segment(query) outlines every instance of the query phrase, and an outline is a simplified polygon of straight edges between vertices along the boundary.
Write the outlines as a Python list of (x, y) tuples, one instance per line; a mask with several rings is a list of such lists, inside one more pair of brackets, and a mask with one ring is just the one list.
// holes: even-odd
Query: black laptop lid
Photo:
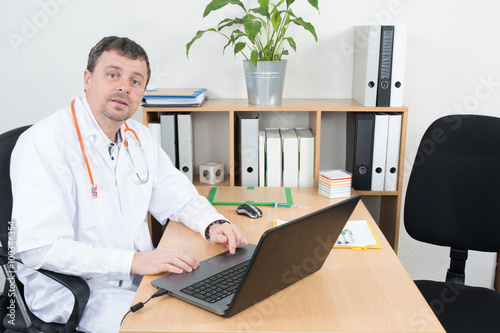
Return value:
[(307, 215), (272, 229), (267, 230), (261, 238), (254, 253), (254, 257), (243, 281), (225, 316), (230, 317), (306, 277), (320, 269), (325, 261), (347, 221), (351, 215), (361, 196), (354, 196), (344, 201)]

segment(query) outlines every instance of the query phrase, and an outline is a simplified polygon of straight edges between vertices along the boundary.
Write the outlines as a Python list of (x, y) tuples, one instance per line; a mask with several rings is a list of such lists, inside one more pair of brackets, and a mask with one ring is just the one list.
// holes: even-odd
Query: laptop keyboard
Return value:
[(247, 261), (223, 271), (201, 281), (187, 287), (180, 291), (184, 293), (210, 303), (214, 303), (222, 299), (234, 294), (241, 280), (250, 260)]

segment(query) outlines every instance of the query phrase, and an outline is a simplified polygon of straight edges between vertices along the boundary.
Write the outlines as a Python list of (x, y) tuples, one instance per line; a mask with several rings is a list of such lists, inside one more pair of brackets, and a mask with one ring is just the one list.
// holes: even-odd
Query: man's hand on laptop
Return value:
[(221, 224), (217, 223), (210, 227), (209, 232), (210, 236), (210, 240), (212, 244), (222, 244), (226, 246), (231, 254), (235, 253), (237, 247), (243, 247), (248, 244), (247, 240), (244, 234), (235, 224), (225, 223)]
[(131, 274), (152, 275), (166, 272), (170, 272), (179, 274), (185, 271), (190, 272), (199, 267), (199, 261), (187, 252), (181, 249), (167, 246), (158, 248), (152, 251), (140, 252), (135, 253), (132, 263)]

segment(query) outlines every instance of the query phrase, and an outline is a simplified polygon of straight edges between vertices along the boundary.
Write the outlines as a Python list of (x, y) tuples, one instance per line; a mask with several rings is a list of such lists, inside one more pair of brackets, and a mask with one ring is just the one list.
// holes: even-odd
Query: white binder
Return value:
[(266, 129), (266, 186), (271, 187), (280, 187), (282, 184), (282, 166), (281, 162), (282, 162), (281, 140), (280, 136), (279, 129)]
[(315, 138), (310, 128), (295, 128), (299, 141), (299, 180), (298, 187), (314, 187), (314, 174), (315, 152)]
[(282, 142), (283, 158), (282, 162), (283, 170), (283, 186), (288, 187), (298, 187), (299, 159), (299, 144), (297, 135), (294, 129), (280, 129), (281, 138)]
[(391, 84), (391, 88), (390, 107), (401, 107), (403, 104), (403, 94), (405, 82), (404, 80), (406, 51), (407, 30), (407, 26), (395, 26), (394, 33), (393, 54), (392, 67)]
[(387, 148), (387, 152), (385, 172), (385, 180), (384, 191), (396, 191), (398, 184), (399, 162), (400, 144), (401, 138), (402, 118), (402, 114), (393, 113), (389, 113), (388, 132)]
[(258, 186), (258, 167), (259, 169), (258, 160), (258, 148), (259, 122), (258, 113), (254, 112), (246, 112), (244, 113), (237, 113), (238, 134), (237, 143), (237, 149), (239, 161), (239, 173), (241, 182), (241, 186)]
[(193, 179), (193, 139), (192, 122), (191, 113), (177, 113), (178, 139), (178, 146), (179, 166), (179, 170), (189, 178), (192, 183)]
[(352, 98), (359, 102), (362, 106), (376, 106), (378, 75), (380, 44), (380, 36), (381, 30), (380, 26), (371, 25), (369, 26), (355, 26), (354, 37), (353, 79), (352, 92)]
[(160, 145), (161, 145), (161, 124), (158, 122), (152, 122), (147, 124), (152, 136), (156, 142)]
[(164, 115), (160, 115), (161, 137), (161, 146), (170, 158), (174, 166), (178, 168), (177, 152), (176, 150), (177, 142), (176, 123), (175, 114), (168, 114)]
[(383, 191), (384, 189), (386, 161), (386, 157), (388, 138), (388, 133), (389, 115), (384, 113), (375, 113), (374, 139), (373, 142), (373, 152), (372, 175), (371, 190), (376, 191)]
[(259, 171), (259, 186), (266, 186), (265, 181), (266, 168), (265, 161), (265, 140), (266, 142), (265, 130), (259, 130)]

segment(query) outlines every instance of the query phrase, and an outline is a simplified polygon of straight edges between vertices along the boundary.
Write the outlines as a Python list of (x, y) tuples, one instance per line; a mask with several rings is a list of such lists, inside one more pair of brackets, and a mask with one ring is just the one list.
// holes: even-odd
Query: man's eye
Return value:
[(112, 78), (117, 78), (117, 75), (113, 73), (108, 74), (108, 76)]
[(137, 80), (131, 80), (132, 84), (135, 85), (139, 85), (139, 81)]

